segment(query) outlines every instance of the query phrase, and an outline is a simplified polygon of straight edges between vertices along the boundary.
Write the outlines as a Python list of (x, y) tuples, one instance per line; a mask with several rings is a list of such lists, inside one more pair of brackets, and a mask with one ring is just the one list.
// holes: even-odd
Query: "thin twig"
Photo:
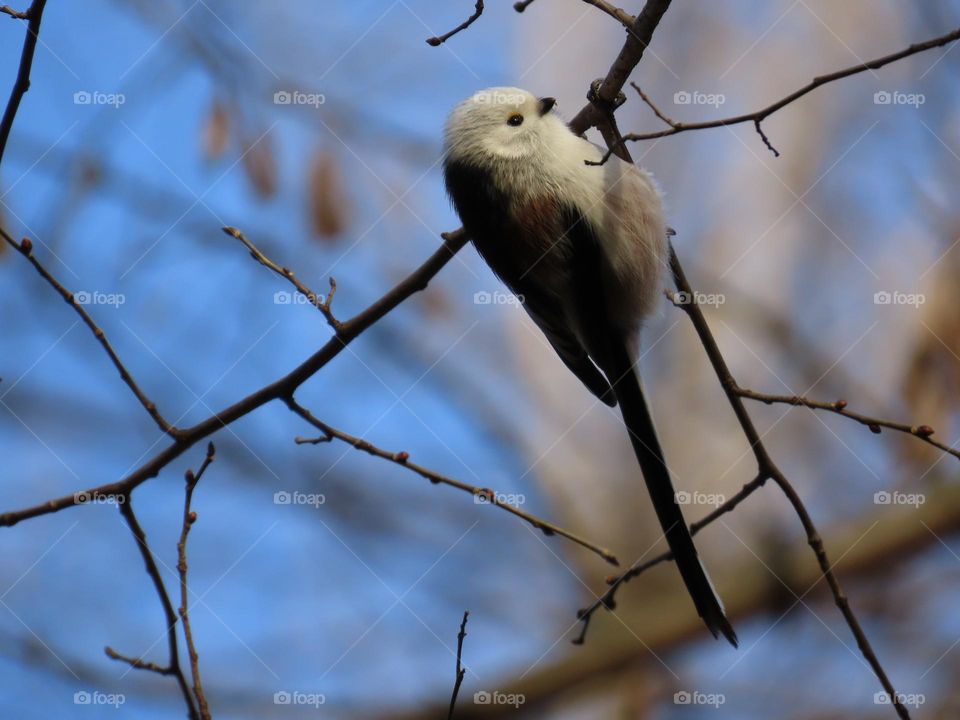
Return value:
[(138, 385), (117, 354), (102, 329), (95, 322), (83, 306), (77, 302), (75, 295), (56, 279), (39, 261), (33, 253), (33, 243), (26, 237), (18, 244), (6, 230), (0, 227), (0, 234), (9, 245), (20, 252), (33, 266), (36, 270), (78, 314), (104, 349), (124, 382), (157, 425), (163, 432), (176, 439), (180, 431), (168, 422), (159, 411), (155, 403), (148, 398)]
[[(630, 133), (623, 136), (621, 142), (631, 142), (666, 137), (688, 131), (729, 126), (748, 122), (752, 123), (766, 145), (775, 155), (780, 155), (761, 129), (761, 123), (771, 115), (821, 86), (838, 80), (870, 70), (874, 70), (907, 57), (955, 42), (960, 39), (960, 27), (944, 35), (919, 43), (913, 44), (900, 51), (821, 76), (816, 77), (809, 83), (777, 101), (757, 111), (717, 120), (689, 123), (676, 122), (663, 114), (648, 97), (635, 84), (634, 86), (645, 103), (653, 109), (657, 116), (669, 126), (668, 130), (645, 133)], [(615, 148), (611, 148), (598, 163), (601, 164), (607, 161)]]
[(514, 3), (513, 7), (516, 12), (521, 13), (525, 11), (536, 0), (520, 0)]
[[(669, 550), (649, 560), (640, 560), (620, 575), (611, 576), (607, 579), (608, 589), (589, 606), (578, 611), (577, 616), (582, 622), (580, 634), (572, 642), (579, 645), (584, 643), (589, 624), (595, 612), (601, 608), (612, 610), (616, 607), (615, 596), (620, 587), (656, 565), (673, 560), (673, 553)], [(762, 474), (742, 486), (740, 491), (720, 505), (707, 515), (690, 525), (691, 535), (696, 535), (699, 531), (724, 515), (732, 511), (765, 483), (768, 478)]]
[(426, 41), (429, 45), (436, 47), (442, 44), (451, 37), (466, 29), (476, 21), (482, 14), (484, 10), (484, 0), (476, 0), (474, 13), (468, 19), (452, 30), (440, 36), (429, 37)]
[(696, 301), (696, 297), (684, 273), (678, 257), (671, 244), (670, 265), (676, 286), (690, 301), (679, 306), (692, 322), (702, 345), (752, 450), (758, 465), (758, 476), (772, 479), (787, 497), (802, 524), (809, 544), (815, 555), (823, 576), (827, 581), (835, 602), (855, 638), (861, 653), (870, 665), (901, 719), (908, 720), (909, 714), (875, 653), (833, 571), (833, 566), (827, 555), (821, 538), (804, 504), (795, 489), (771, 458), (750, 416), (746, 410), (742, 398), (736, 391), (738, 386)]
[(191, 720), (199, 720), (200, 716), (180, 664), (176, 629), (177, 616), (144, 532), (137, 519), (132, 506), (132, 494), (116, 496), (121, 513), (137, 542), (137, 546), (161, 603), (166, 620), (169, 658), (166, 667), (138, 658), (134, 658), (121, 654), (109, 646), (105, 648), (105, 653), (113, 659), (125, 662), (133, 667), (175, 677), (186, 702)]
[(867, 416), (847, 409), (848, 404), (846, 400), (839, 400), (831, 402), (818, 401), (795, 395), (781, 395), (761, 393), (750, 389), (735, 386), (734, 391), (742, 397), (769, 404), (775, 403), (806, 407), (815, 410), (827, 411), (853, 420), (867, 427), (875, 434), (879, 434), (883, 427), (914, 436), (950, 455), (960, 458), (960, 450), (936, 440), (932, 437), (935, 431), (928, 425), (913, 425)]
[(631, 73), (641, 59), (660, 22), (670, 5), (671, 0), (647, 0), (628, 33), (625, 43), (599, 86), (596, 99), (597, 103), (591, 102), (582, 108), (569, 124), (572, 130), (577, 134), (581, 134), (591, 127), (597, 126), (602, 131), (606, 121), (607, 107), (612, 107)]
[(16, 80), (14, 84), (0, 124), (0, 163), (2, 160), (13, 123), (23, 97), (30, 87), (30, 73), (39, 36), (41, 22), (46, 0), (33, 0), (28, 10), (24, 12), (18, 12), (6, 6), (1, 10), (15, 19), (28, 20), (27, 30), (22, 49)]
[(128, 493), (147, 480), (158, 475), (166, 466), (198, 442), (272, 401), (289, 396), (301, 385), (343, 351), (350, 342), (388, 314), (410, 296), (425, 289), (430, 281), (469, 240), (462, 228), (442, 235), (444, 244), (416, 269), (379, 299), (349, 320), (341, 323), (341, 331), (307, 359), (284, 376), (253, 392), (194, 426), (179, 431), (176, 440), (119, 481), (104, 484), (88, 490), (62, 496), (28, 508), (0, 514), (0, 527), (11, 526), (28, 519), (60, 511), (78, 504), (77, 498), (86, 493), (107, 497)]
[(320, 438), (295, 438), (297, 444), (316, 444), (329, 442), (334, 439), (347, 443), (356, 449), (397, 464), (414, 472), (435, 484), (441, 484), (456, 488), (472, 495), (478, 503), (496, 506), (520, 518), (548, 536), (559, 535), (595, 553), (614, 566), (619, 564), (615, 555), (609, 550), (578, 536), (573, 533), (523, 510), (500, 499), (502, 495), (491, 489), (472, 485), (438, 473), (411, 461), (406, 451), (391, 452), (378, 447), (361, 438), (356, 437), (333, 427), (322, 421), (291, 397), (285, 400), (290, 410), (324, 433)]
[(448, 720), (452, 720), (457, 697), (464, 678), (466, 673), (466, 669), (462, 667), (462, 654), (464, 638), (467, 634), (465, 630), (469, 614), (468, 609), (464, 613), (459, 632), (457, 637), (458, 641), (456, 657), (456, 677), (449, 708), (448, 716)]
[(242, 231), (234, 227), (223, 227), (222, 230), (227, 234), (239, 240), (246, 246), (253, 258), (263, 265), (290, 282), (296, 290), (321, 312), (335, 333), (341, 332), (342, 324), (332, 313), (331, 305), (337, 286), (334, 277), (329, 277), (330, 290), (326, 298), (314, 292), (297, 278), (293, 271), (276, 263), (268, 257), (247, 238)]
[(187, 539), (190, 530), (197, 519), (197, 513), (191, 510), (191, 503), (194, 490), (206, 470), (215, 458), (215, 447), (211, 441), (207, 448), (207, 454), (195, 475), (190, 469), (185, 472), (185, 495), (181, 534), (177, 545), (178, 559), (177, 569), (180, 581), (180, 594), (181, 602), (178, 612), (181, 619), (189, 656), (193, 683), (193, 693), (196, 698), (202, 720), (210, 720), (211, 716), (203, 690), (199, 666), (199, 660), (193, 637), (189, 616), (187, 574), (188, 570), (186, 550)]
[[(886, 692), (901, 720), (909, 720), (909, 713), (902, 703), (863, 630), (836, 578), (815, 525), (796, 491), (772, 460), (741, 398), (734, 390), (737, 385), (696, 301), (675, 251), (670, 245), (670, 265), (677, 288), (693, 300), (680, 306), (692, 321), (706, 353), (758, 463), (757, 486), (762, 485), (766, 479), (773, 479), (790, 501), (804, 528), (808, 542), (829, 585), (835, 601), (857, 642), (858, 646)], [(632, 32), (604, 80), (597, 89), (591, 112), (581, 111), (570, 125), (577, 132), (576, 122), (597, 124), (608, 146), (608, 156), (614, 152), (626, 162), (632, 160), (617, 126), (615, 114), (617, 94), (640, 59), (648, 42), (670, 4), (670, 0), (649, 0), (636, 20), (635, 29), (642, 25), (641, 32)], [(746, 488), (741, 491), (745, 497), (755, 490)], [(918, 52), (907, 50), (901, 57)]]
[(30, 16), (29, 11), (18, 11), (13, 9), (7, 5), (0, 6), (0, 12), (9, 15), (13, 19), (28, 20)]
[(628, 31), (632, 31), (632, 27), (636, 19), (635, 17), (621, 8), (615, 6), (604, 0), (584, 0), (582, 1), (597, 8), (619, 22), (626, 27)]

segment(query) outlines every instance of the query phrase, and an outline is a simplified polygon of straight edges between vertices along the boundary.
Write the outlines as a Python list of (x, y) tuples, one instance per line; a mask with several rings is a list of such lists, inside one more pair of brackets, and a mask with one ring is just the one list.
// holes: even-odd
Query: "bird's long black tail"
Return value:
[(683, 580), (699, 614), (715, 638), (720, 632), (733, 646), (737, 647), (737, 637), (718, 596), (697, 553), (693, 540), (676, 499), (675, 492), (651, 416), (636, 372), (627, 349), (623, 347), (610, 358), (610, 380), (617, 399), (658, 518)]

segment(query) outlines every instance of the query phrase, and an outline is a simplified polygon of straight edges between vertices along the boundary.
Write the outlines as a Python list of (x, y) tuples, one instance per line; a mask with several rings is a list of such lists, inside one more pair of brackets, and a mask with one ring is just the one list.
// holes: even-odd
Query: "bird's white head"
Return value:
[(562, 120), (552, 110), (556, 102), (553, 98), (539, 98), (527, 91), (512, 87), (496, 87), (480, 91), (459, 104), (450, 114), (445, 131), (445, 152), (447, 159), (482, 164), (512, 159), (522, 159), (541, 154), (566, 136), (572, 135)]

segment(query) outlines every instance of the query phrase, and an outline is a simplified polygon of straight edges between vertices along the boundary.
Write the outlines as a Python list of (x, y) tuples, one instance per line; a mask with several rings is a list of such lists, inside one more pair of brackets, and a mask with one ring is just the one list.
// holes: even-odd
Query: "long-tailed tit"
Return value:
[(525, 310), (544, 333), (562, 361), (598, 399), (611, 406), (618, 404), (662, 529), (696, 609), (715, 638), (720, 632), (735, 646), (737, 637), (701, 562), (675, 496), (674, 489), (635, 368), (641, 320), (653, 309), (668, 251), (660, 194), (649, 173), (614, 156), (601, 166), (584, 164), (602, 158), (603, 150), (573, 133), (553, 110), (556, 101), (515, 88), (492, 88), (477, 93), (453, 109), (446, 126), (444, 169), (447, 189), (466, 231), (481, 256), (515, 294), (522, 297)]

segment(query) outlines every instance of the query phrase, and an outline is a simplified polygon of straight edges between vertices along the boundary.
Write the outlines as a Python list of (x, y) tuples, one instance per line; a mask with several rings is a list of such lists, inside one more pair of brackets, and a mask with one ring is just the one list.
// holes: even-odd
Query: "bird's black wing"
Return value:
[(596, 397), (611, 406), (616, 404), (616, 399), (606, 379), (590, 359), (586, 350), (572, 330), (566, 313), (569, 297), (571, 245), (556, 202), (548, 199), (527, 202), (520, 207), (511, 201), (491, 182), (487, 171), (467, 163), (453, 161), (445, 164), (445, 178), (448, 191), (468, 234), (480, 254), (491, 268), (521, 301), (525, 310), (542, 331), (562, 361)]

